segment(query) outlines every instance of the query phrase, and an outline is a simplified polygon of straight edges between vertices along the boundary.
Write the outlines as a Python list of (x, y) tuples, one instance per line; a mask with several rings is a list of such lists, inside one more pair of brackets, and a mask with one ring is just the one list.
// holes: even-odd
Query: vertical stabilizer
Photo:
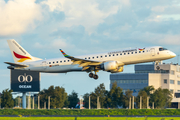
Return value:
[(15, 63), (30, 62), (40, 60), (42, 59), (36, 58), (32, 56), (24, 49), (13, 39), (10, 40), (7, 40), (9, 47)]

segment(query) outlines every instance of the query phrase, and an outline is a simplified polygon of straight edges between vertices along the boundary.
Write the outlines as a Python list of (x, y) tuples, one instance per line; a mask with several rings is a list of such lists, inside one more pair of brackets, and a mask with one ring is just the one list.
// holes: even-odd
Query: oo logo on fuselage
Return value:
[(26, 85), (26, 81), (28, 83), (32, 82), (33, 78), (31, 75), (26, 75), (26, 73), (23, 74), (25, 75), (20, 75), (18, 76), (18, 80), (21, 84), (23, 81)]

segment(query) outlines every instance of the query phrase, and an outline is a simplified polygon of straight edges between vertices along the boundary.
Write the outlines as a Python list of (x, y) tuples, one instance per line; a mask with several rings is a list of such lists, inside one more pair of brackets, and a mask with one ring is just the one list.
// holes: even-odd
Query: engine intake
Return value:
[(101, 65), (101, 69), (105, 70), (103, 71), (107, 71), (116, 70), (118, 67), (118, 65), (116, 61), (109, 61), (107, 62), (106, 62)]

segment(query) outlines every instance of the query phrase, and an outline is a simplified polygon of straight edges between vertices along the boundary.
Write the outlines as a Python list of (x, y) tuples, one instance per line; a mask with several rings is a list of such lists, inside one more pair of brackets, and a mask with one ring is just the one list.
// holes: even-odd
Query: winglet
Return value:
[(65, 57), (70, 57), (70, 56), (66, 54), (63, 50), (59, 49), (64, 56)]

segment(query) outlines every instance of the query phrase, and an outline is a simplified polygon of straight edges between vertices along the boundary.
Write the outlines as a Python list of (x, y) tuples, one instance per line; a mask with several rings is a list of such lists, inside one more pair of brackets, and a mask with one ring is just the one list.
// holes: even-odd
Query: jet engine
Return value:
[(118, 69), (110, 71), (112, 73), (114, 73), (123, 72), (124, 66), (119, 66)]
[(110, 61), (106, 62), (101, 65), (101, 69), (108, 72), (115, 73), (122, 72), (124, 68), (121, 64), (121, 66), (119, 66), (117, 61)]

